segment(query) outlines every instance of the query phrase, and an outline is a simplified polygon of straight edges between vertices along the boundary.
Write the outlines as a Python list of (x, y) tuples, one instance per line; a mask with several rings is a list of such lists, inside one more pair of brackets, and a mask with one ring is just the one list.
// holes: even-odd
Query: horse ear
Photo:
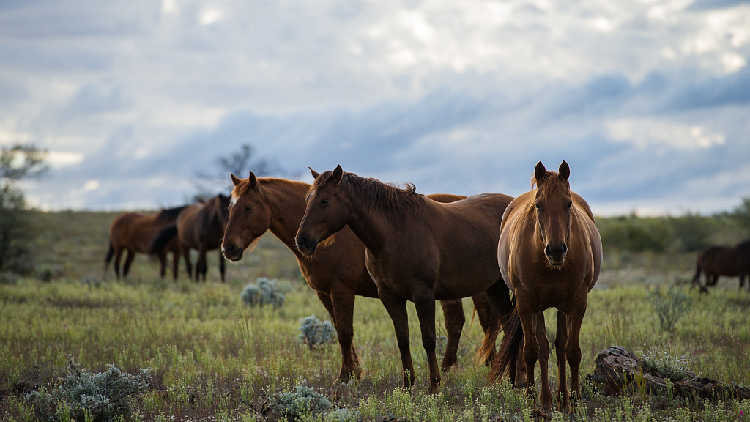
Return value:
[(237, 186), (241, 181), (242, 180), (238, 178), (233, 174), (231, 174), (231, 179), (234, 185)]
[(564, 159), (559, 168), (560, 179), (564, 181), (567, 181), (570, 175), (570, 170), (568, 165)]
[(249, 178), (248, 178), (250, 186), (252, 189), (256, 189), (258, 186), (258, 182), (256, 177), (252, 171), (250, 171), (249, 174)]
[(314, 179), (317, 179), (320, 175), (319, 173), (314, 170), (310, 167), (307, 168), (309, 168)]
[(339, 164), (333, 171), (332, 175), (332, 179), (337, 183), (341, 181), (343, 176), (343, 170)]
[(537, 182), (537, 184), (541, 184), (543, 182), (544, 178), (546, 175), (546, 169), (544, 165), (543, 165), (541, 161), (539, 161), (537, 165), (535, 167), (535, 174), (534, 176)]

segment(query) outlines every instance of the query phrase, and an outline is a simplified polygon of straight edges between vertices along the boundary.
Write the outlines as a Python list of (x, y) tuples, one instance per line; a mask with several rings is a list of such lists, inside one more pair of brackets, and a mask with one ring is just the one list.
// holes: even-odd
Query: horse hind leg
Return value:
[(441, 364), (441, 368), (444, 372), (449, 369), (457, 363), (457, 352), (462, 330), (465, 323), (465, 317), (462, 302), (459, 298), (458, 300), (444, 300), (440, 301), (444, 316), (445, 322), (445, 326), (447, 333), (447, 343), (443, 360)]
[(222, 252), (220, 248), (219, 247), (218, 253), (218, 257), (220, 273), (220, 277), (222, 282), (226, 282), (226, 262)]
[(127, 249), (127, 254), (125, 262), (123, 266), (123, 275), (122, 273), (123, 278), (127, 277), (128, 274), (132, 263), (136, 254), (132, 251)]

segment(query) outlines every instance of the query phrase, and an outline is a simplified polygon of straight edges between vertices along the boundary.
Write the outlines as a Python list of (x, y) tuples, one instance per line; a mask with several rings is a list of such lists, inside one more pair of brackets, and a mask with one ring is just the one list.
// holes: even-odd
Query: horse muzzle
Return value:
[(311, 255), (315, 253), (317, 245), (317, 239), (308, 237), (307, 235), (302, 234), (298, 234), (295, 240), (297, 248), (303, 255)]
[(562, 243), (558, 245), (554, 245), (548, 244), (545, 248), (545, 255), (547, 258), (550, 265), (555, 266), (560, 266), (564, 264), (568, 248), (566, 243)]
[(226, 259), (233, 261), (238, 261), (242, 259), (243, 253), (243, 249), (232, 243), (227, 244), (222, 246), (222, 252)]

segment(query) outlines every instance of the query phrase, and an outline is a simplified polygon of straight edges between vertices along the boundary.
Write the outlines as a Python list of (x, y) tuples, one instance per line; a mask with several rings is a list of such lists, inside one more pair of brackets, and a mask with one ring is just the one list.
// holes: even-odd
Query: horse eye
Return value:
[(567, 206), (569, 209), (572, 208), (573, 203), (571, 202), (573, 201), (569, 202)]
[(535, 203), (535, 207), (537, 210), (541, 210), (541, 205), (539, 203)]
[(245, 208), (245, 212), (251, 212), (253, 209), (253, 207), (251, 206), (246, 206)]
[(322, 199), (321, 201), (321, 205), (327, 205), (329, 204), (329, 200), (327, 199)]

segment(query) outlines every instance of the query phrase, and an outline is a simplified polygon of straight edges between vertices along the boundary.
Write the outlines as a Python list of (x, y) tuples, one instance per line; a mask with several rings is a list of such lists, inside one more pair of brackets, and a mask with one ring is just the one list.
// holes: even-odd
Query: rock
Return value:
[(671, 380), (666, 376), (658, 371), (645, 365), (634, 353), (630, 352), (619, 346), (613, 346), (599, 353), (596, 359), (596, 366), (594, 374), (587, 377), (601, 388), (605, 395), (618, 395), (624, 392), (643, 392), (655, 395), (668, 395), (671, 388), (672, 396), (690, 399), (700, 398), (711, 400), (750, 399), (750, 388), (726, 385), (718, 381), (696, 376), (692, 373), (688, 373), (688, 380)]

